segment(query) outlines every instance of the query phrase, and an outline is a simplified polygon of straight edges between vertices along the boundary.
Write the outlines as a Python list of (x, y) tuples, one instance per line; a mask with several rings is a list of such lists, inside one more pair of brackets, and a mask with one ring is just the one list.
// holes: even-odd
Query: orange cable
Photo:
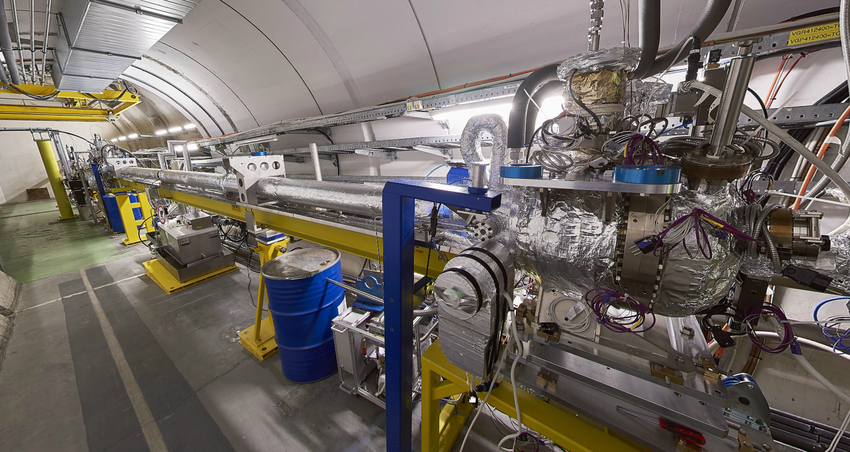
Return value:
[(787, 60), (792, 57), (793, 56), (790, 54), (783, 56), (779, 67), (770, 86), (769, 90), (766, 97), (767, 101), (766, 107), (769, 108), (773, 102), (774, 96), (773, 92), (776, 84), (787, 62)]
[[(838, 132), (844, 124), (845, 120), (850, 116), (850, 106), (848, 106), (833, 126), (827, 137), (823, 142), (818, 152), (817, 156), (822, 159), (831, 143), (830, 139), (836, 136)], [(804, 196), (809, 185), (817, 169), (813, 164), (809, 169), (797, 196)], [(793, 208), (794, 210), (798, 210), (803, 199), (797, 198), (794, 203)]]

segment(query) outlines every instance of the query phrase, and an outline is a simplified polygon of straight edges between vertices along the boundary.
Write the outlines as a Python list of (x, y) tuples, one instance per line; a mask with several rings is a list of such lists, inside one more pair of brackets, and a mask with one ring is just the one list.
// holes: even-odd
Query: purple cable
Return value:
[[(585, 299), (596, 316), (596, 321), (614, 332), (624, 333), (628, 332), (639, 333), (648, 331), (653, 327), (656, 321), (655, 315), (648, 306), (632, 298), (612, 290), (603, 288), (589, 290), (585, 295)], [(616, 303), (625, 303), (629, 308), (633, 309), (635, 313), (628, 313), (616, 316), (608, 314), (609, 308)], [(636, 325), (631, 327), (628, 325)]]
[[(787, 321), (787, 317), (781, 309), (773, 305), (764, 305), (748, 308), (745, 312), (744, 324), (746, 325), (747, 334), (755, 346), (765, 352), (774, 354), (783, 352), (794, 342), (795, 336), (792, 327)], [(775, 315), (780, 321), (783, 331), (780, 344), (775, 347), (770, 347), (763, 344), (758, 337), (750, 322), (758, 318), (765, 311)]]
[(648, 157), (654, 165), (663, 165), (665, 160), (658, 144), (650, 138), (641, 134), (634, 134), (629, 139), (626, 146), (624, 164), (629, 165), (643, 165), (647, 163)]

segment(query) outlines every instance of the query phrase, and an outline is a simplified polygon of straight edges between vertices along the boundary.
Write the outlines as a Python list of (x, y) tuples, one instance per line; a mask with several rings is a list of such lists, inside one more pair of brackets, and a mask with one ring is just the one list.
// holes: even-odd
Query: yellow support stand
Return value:
[(74, 219), (75, 217), (66, 192), (52, 146), (50, 140), (36, 140), (40, 155), (56, 200), (60, 214), (60, 220)]
[[(424, 353), (422, 359), (422, 403), (421, 448), (422, 452), (450, 451), (459, 435), (472, 409), (466, 398), (469, 389), (466, 372), (450, 363), (436, 340)], [(615, 436), (613, 431), (603, 430), (524, 391), (518, 390), (518, 397), (523, 424), (545, 436), (563, 448), (575, 452), (613, 451), (624, 452), (646, 450)], [(488, 404), (511, 417), (516, 417), (512, 387), (506, 379), (489, 395)], [(447, 404), (440, 410), (440, 399), (461, 394), (454, 406)]]
[[(239, 333), (240, 343), (261, 362), (277, 351), (278, 347), (275, 341), (275, 334), (273, 322), (270, 313), (264, 320), (262, 315), (266, 298), (264, 276), (260, 275), (255, 323)], [(289, 237), (271, 245), (260, 244), (253, 250), (259, 254), (261, 267), (284, 251), (285, 247), (289, 242)]]
[[(150, 231), (153, 227), (152, 209), (145, 192), (126, 192), (124, 193), (115, 193), (116, 199), (118, 205), (125, 231), (127, 237), (123, 241), (124, 245), (130, 245), (141, 242), (146, 237), (146, 233), (141, 231), (141, 226)], [(137, 214), (133, 209), (139, 209)]]

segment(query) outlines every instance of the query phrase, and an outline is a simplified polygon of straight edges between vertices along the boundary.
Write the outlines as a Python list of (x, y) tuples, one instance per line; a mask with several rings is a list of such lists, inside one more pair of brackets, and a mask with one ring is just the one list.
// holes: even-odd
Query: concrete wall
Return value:
[[(36, 144), (29, 132), (6, 132), (0, 131), (0, 204), (27, 201), (26, 190), (34, 188), (48, 188), (53, 196)], [(51, 128), (70, 132), (88, 138), (94, 133), (102, 134), (114, 128), (105, 124), (96, 123), (74, 122), (61, 123), (55, 122), (19, 121), (1, 121), (0, 130), (4, 128)], [(62, 141), (66, 146), (71, 145), (77, 150), (85, 150), (89, 145), (79, 138), (75, 138), (62, 134)]]

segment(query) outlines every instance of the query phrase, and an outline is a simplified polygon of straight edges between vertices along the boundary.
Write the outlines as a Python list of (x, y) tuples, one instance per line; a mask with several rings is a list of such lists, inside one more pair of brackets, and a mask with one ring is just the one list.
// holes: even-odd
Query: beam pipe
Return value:
[(36, 140), (40, 155), (56, 200), (60, 213), (60, 219), (63, 220), (73, 219), (75, 216), (72, 209), (65, 189), (51, 142), (48, 140)]

